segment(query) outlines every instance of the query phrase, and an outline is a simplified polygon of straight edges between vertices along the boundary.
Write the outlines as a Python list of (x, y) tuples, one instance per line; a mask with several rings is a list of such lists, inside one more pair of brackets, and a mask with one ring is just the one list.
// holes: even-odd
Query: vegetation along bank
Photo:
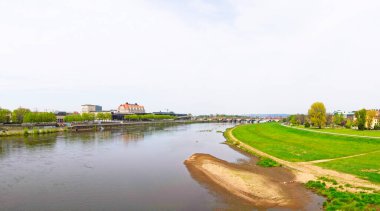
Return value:
[[(257, 155), (263, 157), (262, 160), (269, 159), (293, 170), (299, 177), (298, 181), (306, 183), (307, 187), (312, 189), (318, 193), (325, 196), (328, 200), (325, 205), (325, 209), (380, 209), (380, 162), (378, 162), (380, 157), (380, 139), (377, 137), (363, 137), (338, 134), (339, 135), (316, 132), (312, 130), (302, 130), (284, 126), (278, 123), (265, 123), (263, 124), (257, 124), (241, 125), (226, 131), (225, 134), (229, 143)], [(346, 200), (344, 208), (344, 200)]]

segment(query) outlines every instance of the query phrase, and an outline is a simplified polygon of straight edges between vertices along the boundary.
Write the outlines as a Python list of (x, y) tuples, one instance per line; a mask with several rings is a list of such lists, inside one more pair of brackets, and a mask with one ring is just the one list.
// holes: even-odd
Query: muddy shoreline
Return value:
[(287, 169), (281, 167), (265, 168), (255, 165), (257, 160), (235, 163), (230, 163), (207, 154), (202, 154), (198, 153), (193, 155), (184, 162), (192, 177), (207, 188), (212, 191), (217, 193), (225, 198), (237, 198), (248, 204), (252, 204), (254, 207), (262, 209), (273, 208), (302, 209), (307, 210), (311, 209), (316, 210), (322, 209), (322, 203), (320, 197), (317, 201), (314, 194), (306, 189), (302, 184), (295, 182), (295, 175)]

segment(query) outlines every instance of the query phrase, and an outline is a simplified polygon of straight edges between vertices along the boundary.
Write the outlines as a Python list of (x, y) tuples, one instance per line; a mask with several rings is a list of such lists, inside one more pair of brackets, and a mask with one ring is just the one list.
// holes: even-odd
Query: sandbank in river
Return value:
[[(261, 167), (248, 162), (244, 163), (230, 163), (207, 154), (197, 154), (193, 155), (184, 162), (192, 177), (208, 188), (219, 193), (228, 193), (245, 201), (259, 208), (271, 208), (275, 207), (295, 209), (310, 209), (317, 210), (322, 208), (319, 203), (316, 204), (311, 192), (305, 189), (301, 183), (294, 182), (296, 176), (288, 170), (280, 167), (266, 168)], [(314, 203), (313, 207), (309, 206)]]

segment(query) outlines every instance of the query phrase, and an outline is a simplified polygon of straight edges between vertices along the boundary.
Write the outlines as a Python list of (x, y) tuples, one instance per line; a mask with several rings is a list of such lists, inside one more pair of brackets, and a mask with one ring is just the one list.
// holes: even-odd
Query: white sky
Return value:
[(122, 102), (142, 103), (149, 112), (167, 109), (179, 112), (198, 114), (219, 113), (237, 114), (258, 113), (304, 113), (314, 101), (323, 101), (329, 111), (337, 109), (348, 110), (380, 107), (380, 1), (320, 0), (316, 1), (302, 0), (286, 1), (224, 0), (134, 0), (36, 0), (32, 1), (10, 0), (0, 0), (0, 107), (12, 109), (21, 106), (42, 110), (47, 109), (74, 111), (79, 110), (81, 104), (89, 103), (102, 105), (104, 109), (114, 109)]

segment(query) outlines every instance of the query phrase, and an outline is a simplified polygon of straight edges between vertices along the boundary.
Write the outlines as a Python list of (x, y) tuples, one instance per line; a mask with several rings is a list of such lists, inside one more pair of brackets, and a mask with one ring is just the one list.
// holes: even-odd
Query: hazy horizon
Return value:
[(46, 0), (26, 1), (0, 1), (0, 86), (0, 107), (14, 109), (20, 106), (41, 110), (80, 111), (80, 106), (87, 103), (100, 105), (105, 109), (116, 109), (119, 104), (127, 102), (143, 104), (148, 112), (170, 110), (178, 113), (211, 114), (306, 113), (311, 104), (316, 101), (324, 102), (328, 111), (341, 110), (351, 111), (362, 108), (380, 108), (379, 76), (380, 24), (380, 1), (282, 1), (270, 2), (266, 1), (228, 0), (216, 1), (210, 0), (164, 1), (150, 0), (136, 1), (104, 0), (94, 1), (86, 0), (50, 1)]

